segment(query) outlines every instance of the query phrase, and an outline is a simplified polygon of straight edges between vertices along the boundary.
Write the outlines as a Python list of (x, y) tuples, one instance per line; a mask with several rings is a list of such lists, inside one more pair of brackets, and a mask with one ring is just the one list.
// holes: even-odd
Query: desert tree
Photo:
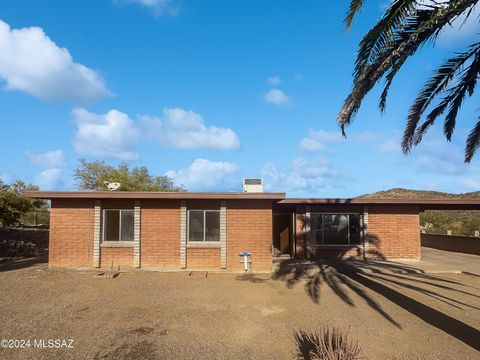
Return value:
[(108, 191), (105, 183), (114, 182), (120, 182), (120, 186), (119, 191), (163, 191), (167, 192), (186, 191), (182, 186), (176, 186), (171, 178), (167, 176), (157, 176), (151, 175), (146, 167), (135, 167), (131, 169), (127, 163), (122, 163), (116, 167), (109, 165), (102, 161), (95, 161), (91, 162), (81, 159), (80, 164), (74, 171), (74, 177), (77, 182), (81, 190), (96, 191)]
[(21, 180), (17, 180), (10, 184), (6, 184), (0, 180), (0, 224), (3, 226), (12, 226), (21, 224), (21, 217), (32, 211), (47, 210), (47, 204), (44, 200), (26, 198), (22, 196), (22, 192), (27, 191), (37, 191), (39, 190), (38, 186), (31, 184), (27, 184)]

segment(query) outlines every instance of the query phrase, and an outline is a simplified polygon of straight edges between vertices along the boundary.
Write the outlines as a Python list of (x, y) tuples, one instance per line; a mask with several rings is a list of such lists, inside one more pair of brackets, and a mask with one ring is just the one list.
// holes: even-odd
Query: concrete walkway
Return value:
[(428, 273), (458, 273), (465, 272), (475, 274), (480, 276), (480, 256), (471, 254), (452, 252), (424, 247), (422, 247), (422, 257), (420, 261), (402, 261), (401, 263)]

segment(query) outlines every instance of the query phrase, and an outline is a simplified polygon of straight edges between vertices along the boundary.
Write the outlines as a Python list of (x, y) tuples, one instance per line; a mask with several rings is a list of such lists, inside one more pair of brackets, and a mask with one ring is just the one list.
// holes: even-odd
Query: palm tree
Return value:
[[(466, 19), (472, 16), (473, 10), (479, 0), (393, 0), (378, 23), (364, 36), (360, 43), (354, 69), (352, 91), (345, 101), (337, 117), (344, 136), (346, 126), (350, 124), (366, 95), (380, 79), (385, 78), (385, 85), (379, 101), (379, 108), (383, 112), (386, 106), (386, 100), (391, 83), (408, 58), (414, 54), (424, 44), (435, 41), (441, 30), (449, 26), (462, 15)], [(460, 53), (455, 54), (434, 71), (411, 106), (402, 140), (403, 153), (409, 153), (413, 147), (419, 144), (427, 130), (445, 113), (443, 131), (449, 142), (454, 131), (458, 112), (466, 96), (473, 96), (480, 69), (480, 42), (476, 42)], [(467, 139), (465, 149), (465, 162), (470, 162), (475, 152), (480, 145), (480, 118), (476, 122)], [(348, 30), (353, 19), (366, 0), (352, 0), (345, 21)], [(426, 112), (431, 104), (433, 108)]]

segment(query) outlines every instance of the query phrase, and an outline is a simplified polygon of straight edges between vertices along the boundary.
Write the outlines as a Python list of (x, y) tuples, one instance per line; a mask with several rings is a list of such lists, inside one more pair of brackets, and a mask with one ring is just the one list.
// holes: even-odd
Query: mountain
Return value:
[(480, 191), (456, 194), (452, 193), (441, 192), (424, 190), (415, 190), (400, 188), (395, 188), (384, 191), (381, 191), (369, 194), (365, 194), (357, 197), (357, 198), (372, 199), (439, 199), (480, 199)]

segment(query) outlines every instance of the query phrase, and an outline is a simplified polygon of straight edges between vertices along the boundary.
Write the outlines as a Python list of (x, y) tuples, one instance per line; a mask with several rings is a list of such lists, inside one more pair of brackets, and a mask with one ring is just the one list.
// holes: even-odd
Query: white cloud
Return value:
[(152, 140), (158, 141), (162, 146), (183, 149), (204, 149), (229, 150), (238, 148), (241, 144), (234, 130), (213, 126), (206, 126), (201, 116), (194, 112), (176, 108), (164, 108), (162, 117), (157, 117), (145, 115), (139, 117), (138, 124), (131, 120), (128, 115), (114, 109), (105, 114), (97, 114), (89, 112), (85, 109), (77, 108), (72, 112), (78, 128), (73, 141), (73, 146), (78, 154), (127, 160), (136, 160), (139, 156), (136, 145), (141, 141)]
[(380, 146), (381, 150), (389, 152), (392, 151), (401, 151), (400, 142), (400, 140), (396, 138), (391, 138), (393, 139), (388, 139), (383, 142)]
[(331, 149), (323, 143), (310, 137), (307, 137), (301, 140), (299, 145), (302, 150), (312, 152), (327, 151), (331, 151)]
[(50, 151), (43, 153), (34, 153), (28, 150), (24, 152), (30, 164), (34, 165), (38, 165), (47, 168), (60, 168), (66, 166), (66, 159), (64, 154), (62, 150), (58, 150)]
[(0, 20), (0, 78), (6, 82), (6, 89), (23, 91), (43, 99), (52, 100), (66, 100), (76, 102), (87, 102), (110, 94), (102, 78), (93, 70), (81, 64), (74, 62), (71, 55), (67, 49), (59, 47), (38, 27), (33, 27), (17, 29), (11, 29), (8, 24)]
[(284, 173), (278, 171), (273, 163), (266, 163), (260, 172), (262, 177), (266, 179), (266, 189), (291, 192), (298, 192), (315, 193), (332, 187), (337, 188), (343, 186), (343, 181), (346, 179), (342, 173), (331, 165), (326, 159), (320, 158), (308, 161), (302, 157), (298, 157), (292, 161), (291, 168), (288, 172)]
[(434, 173), (448, 175), (456, 175), (465, 174), (470, 169), (469, 165), (464, 163), (463, 152), (456, 144), (449, 143), (442, 138), (437, 138), (434, 140), (423, 140), (421, 144), (412, 152), (414, 165), (419, 172), (430, 173)]
[(280, 77), (278, 76), (273, 76), (267, 79), (267, 83), (271, 85), (277, 85), (281, 84), (282, 81)]
[(239, 166), (237, 164), (229, 162), (215, 162), (200, 158), (198, 158), (186, 169), (176, 171), (174, 170), (167, 171), (166, 175), (172, 178), (176, 184), (185, 186), (189, 190), (202, 190), (215, 188), (217, 190), (229, 185), (226, 181), (227, 176), (234, 173), (239, 170)]
[(374, 140), (378, 137), (376, 133), (368, 131), (363, 132), (349, 135), (348, 137), (344, 139), (341, 134), (340, 130), (334, 131), (326, 131), (321, 129), (319, 130), (309, 130), (307, 136), (300, 141), (299, 146), (302, 150), (309, 152), (334, 151), (328, 144), (336, 143), (341, 141), (347, 143), (363, 144)]
[(230, 129), (213, 126), (205, 126), (202, 116), (192, 111), (188, 111), (178, 108), (163, 108), (163, 117), (141, 116), (140, 121), (146, 131), (146, 135), (158, 141), (164, 146), (185, 149), (199, 149), (197, 148), (224, 150), (229, 150), (238, 148), (240, 144), (238, 137), (234, 131)]
[(140, 156), (136, 150), (136, 144), (140, 138), (140, 132), (128, 115), (112, 108), (107, 114), (96, 114), (86, 111), (85, 109), (77, 108), (72, 111), (76, 123), (78, 128), (73, 141), (73, 146), (78, 154), (127, 160), (135, 160)]
[(362, 144), (370, 142), (375, 140), (378, 138), (378, 134), (374, 132), (370, 131), (365, 131), (360, 133), (354, 134), (351, 138), (350, 136), (346, 138), (348, 140), (346, 141), (351, 140), (356, 143), (358, 144)]
[(27, 159), (30, 164), (39, 166), (43, 168), (33, 179), (34, 184), (38, 185), (41, 190), (52, 190), (57, 188), (62, 182), (63, 169), (66, 165), (66, 158), (62, 150), (55, 150), (42, 153), (34, 153), (28, 150), (24, 152)]
[(171, 0), (112, 0), (116, 4), (136, 4), (149, 9), (152, 11), (153, 15), (158, 16), (166, 15), (170, 16), (174, 16), (178, 15), (179, 11), (179, 7), (175, 3), (175, 1)]
[(288, 96), (282, 91), (278, 89), (271, 89), (264, 95), (264, 99), (267, 103), (271, 103), (276, 105), (279, 106), (285, 106), (289, 104), (290, 100)]
[(61, 182), (61, 177), (63, 173), (62, 169), (56, 168), (52, 168), (41, 171), (34, 178), (34, 184), (38, 185), (41, 190), (51, 190), (56, 188)]
[(331, 132), (323, 130), (310, 130), (307, 136), (301, 140), (299, 145), (302, 150), (310, 152), (327, 151), (333, 151), (326, 144), (336, 142), (341, 140), (341, 135), (340, 131)]

